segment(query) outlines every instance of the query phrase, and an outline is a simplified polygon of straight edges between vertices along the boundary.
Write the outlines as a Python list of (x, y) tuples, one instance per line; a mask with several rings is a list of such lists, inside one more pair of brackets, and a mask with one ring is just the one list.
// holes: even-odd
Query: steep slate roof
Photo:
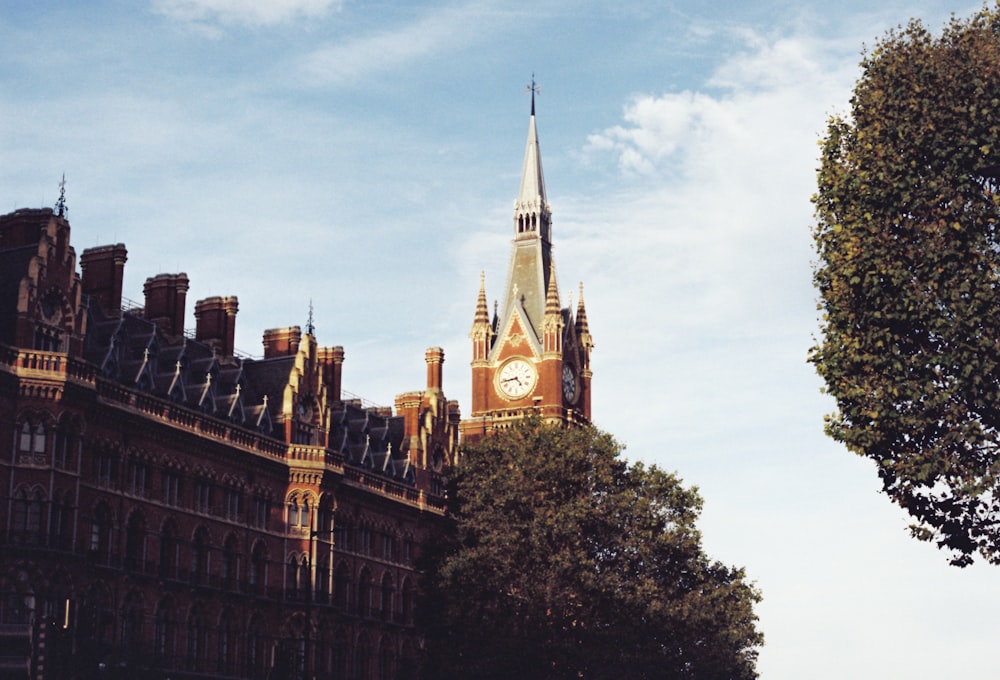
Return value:
[[(88, 331), (85, 343), (85, 358), (99, 367), (103, 375), (133, 389), (139, 389), (244, 427), (272, 435), (273, 424), (280, 419), (284, 393), (297, 358), (293, 355), (263, 359), (221, 358), (209, 345), (187, 337), (172, 340), (153, 322), (143, 318), (141, 309), (124, 311), (120, 317), (107, 316), (93, 298), (88, 298)], [(342, 453), (346, 464), (360, 466), (406, 484), (415, 484), (415, 473), (406, 456), (403, 418), (363, 406), (358, 399), (341, 403), (331, 415), (327, 446)]]

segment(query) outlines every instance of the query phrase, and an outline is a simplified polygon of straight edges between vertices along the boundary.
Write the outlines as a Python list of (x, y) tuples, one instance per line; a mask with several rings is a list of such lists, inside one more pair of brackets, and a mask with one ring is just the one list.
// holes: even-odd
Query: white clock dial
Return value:
[(572, 403), (576, 400), (577, 386), (576, 379), (572, 367), (568, 365), (564, 365), (562, 373), (562, 384), (564, 396), (568, 402)]
[(533, 366), (528, 362), (522, 359), (515, 359), (505, 363), (497, 374), (496, 383), (497, 387), (501, 394), (511, 398), (522, 398), (531, 392), (535, 385), (537, 375)]

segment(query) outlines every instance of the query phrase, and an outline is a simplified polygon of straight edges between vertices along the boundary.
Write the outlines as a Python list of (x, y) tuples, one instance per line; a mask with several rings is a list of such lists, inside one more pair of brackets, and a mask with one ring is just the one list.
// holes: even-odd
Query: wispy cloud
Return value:
[(176, 20), (183, 21), (210, 31), (219, 25), (272, 26), (302, 18), (314, 18), (323, 16), (340, 8), (343, 0), (152, 0), (153, 11)]
[(487, 6), (478, 5), (444, 9), (423, 17), (412, 23), (322, 47), (307, 55), (301, 62), (301, 71), (309, 82), (326, 85), (342, 85), (356, 82), (371, 74), (389, 71), (409, 62), (424, 59), (433, 55), (457, 51), (477, 41), (482, 32), (494, 25), (495, 13)]

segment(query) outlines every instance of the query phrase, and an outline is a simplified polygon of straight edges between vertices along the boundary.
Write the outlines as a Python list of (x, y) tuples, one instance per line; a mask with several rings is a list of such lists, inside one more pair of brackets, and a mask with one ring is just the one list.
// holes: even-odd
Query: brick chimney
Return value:
[(169, 336), (182, 336), (184, 329), (186, 294), (189, 289), (189, 279), (184, 272), (177, 274), (167, 274), (163, 273), (151, 278), (147, 278), (144, 285), (145, 303), (144, 314), (146, 319), (156, 323)]
[(196, 339), (214, 348), (223, 356), (233, 356), (235, 332), (235, 318), (238, 311), (238, 298), (234, 296), (217, 296), (196, 301), (194, 312), (196, 321)]
[(263, 335), (264, 359), (293, 355), (298, 352), (302, 334), (299, 325), (281, 328), (265, 330)]
[(425, 358), (427, 365), (427, 390), (441, 391), (443, 382), (443, 372), (444, 352), (442, 348), (438, 347), (431, 347), (426, 350), (425, 354)]
[(342, 346), (322, 347), (317, 349), (317, 360), (324, 368), (324, 382), (326, 383), (328, 398), (336, 402), (342, 401), (342, 366), (344, 359), (344, 350)]
[(79, 260), (82, 272), (82, 292), (95, 297), (104, 312), (111, 315), (119, 315), (121, 310), (124, 267), (127, 257), (127, 250), (123, 243), (96, 247), (84, 250)]

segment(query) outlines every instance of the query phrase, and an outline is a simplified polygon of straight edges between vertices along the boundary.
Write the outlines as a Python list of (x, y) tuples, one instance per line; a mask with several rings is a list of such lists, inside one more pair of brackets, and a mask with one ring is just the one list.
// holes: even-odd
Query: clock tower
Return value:
[(475, 315), (470, 335), (472, 342), (472, 401), (470, 418), (461, 422), (461, 435), (474, 440), (534, 412), (549, 422), (578, 425), (589, 424), (591, 417), (591, 386), (590, 353), (593, 346), (585, 311), (582, 283), (576, 308), (562, 306), (552, 251), (552, 213), (546, 195), (536, 127), (534, 93), (532, 88), (531, 113), (519, 194), (514, 204), (513, 226), (514, 232), (503, 304), (490, 317), (485, 286), (485, 277), (481, 277)]

